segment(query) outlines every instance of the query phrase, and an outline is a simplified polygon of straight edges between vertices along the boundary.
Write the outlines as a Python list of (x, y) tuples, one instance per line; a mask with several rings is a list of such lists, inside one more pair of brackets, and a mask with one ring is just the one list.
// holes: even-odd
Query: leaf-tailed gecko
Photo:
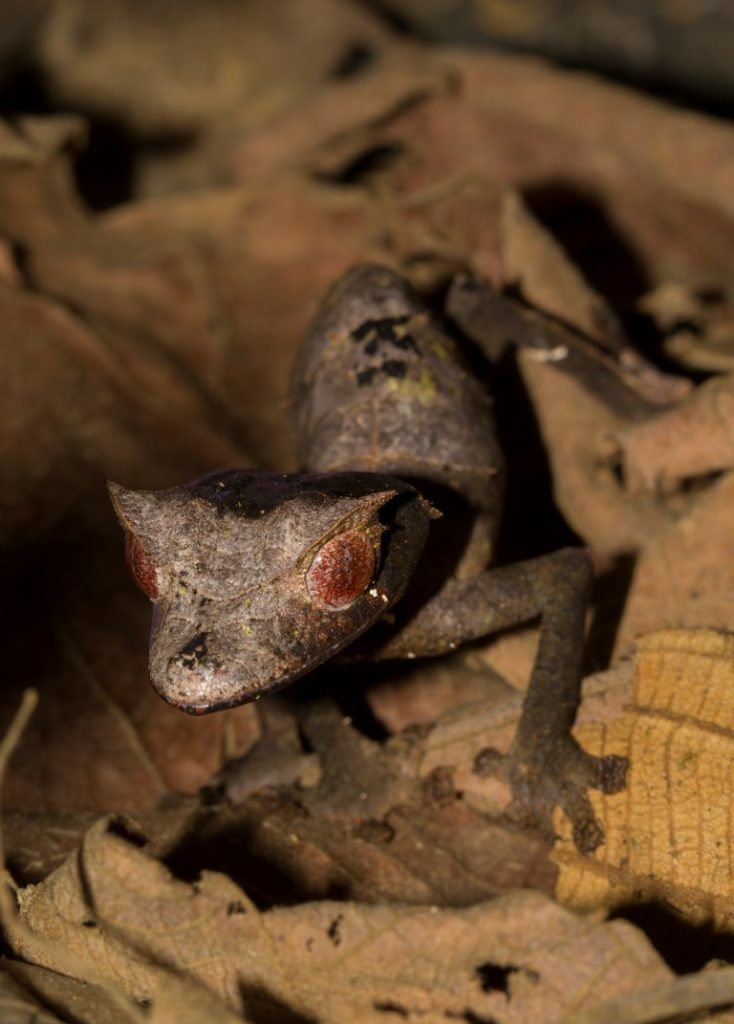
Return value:
[(614, 793), (624, 785), (625, 759), (587, 755), (570, 735), (579, 696), (585, 610), (591, 574), (586, 553), (572, 548), (501, 568), (488, 569), (503, 505), (503, 464), (486, 391), (469, 370), (445, 322), (428, 310), (399, 275), (382, 266), (361, 265), (345, 273), (328, 294), (300, 354), (296, 374), (297, 435), (302, 473), (287, 474), (232, 468), (166, 491), (132, 491), (110, 483), (113, 505), (126, 532), (127, 558), (136, 582), (154, 603), (150, 653), (150, 677), (159, 695), (180, 709), (197, 714), (233, 707), (285, 686), (344, 650), (381, 659), (441, 654), (493, 631), (540, 618), (540, 644), (512, 749), (504, 758), (486, 751), (480, 763), (508, 774), (516, 811), (547, 823), (552, 806), (560, 805), (573, 822), (577, 847), (591, 853), (604, 838), (587, 796), (588, 786)]

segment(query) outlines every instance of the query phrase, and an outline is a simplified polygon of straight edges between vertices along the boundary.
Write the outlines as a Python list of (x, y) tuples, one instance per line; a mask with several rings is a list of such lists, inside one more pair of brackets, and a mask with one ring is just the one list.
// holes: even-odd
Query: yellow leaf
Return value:
[(560, 870), (557, 891), (558, 900), (577, 909), (608, 908), (652, 899), (665, 902), (694, 923), (708, 922), (719, 928), (734, 928), (734, 895), (732, 835), (734, 816), (734, 635), (704, 629), (654, 632), (638, 640), (632, 705), (617, 721), (581, 726), (577, 738), (590, 753), (617, 753), (629, 757), (628, 787), (611, 797), (591, 792), (590, 796), (605, 830), (606, 840), (591, 859), (579, 856), (571, 839), (569, 824), (559, 812), (556, 822), (560, 838), (553, 853)]

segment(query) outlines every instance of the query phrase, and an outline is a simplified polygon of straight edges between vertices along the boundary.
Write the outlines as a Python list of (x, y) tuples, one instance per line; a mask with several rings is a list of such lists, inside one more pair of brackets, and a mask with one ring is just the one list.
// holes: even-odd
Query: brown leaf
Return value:
[(530, 213), (526, 205), (516, 193), (510, 192), (504, 202), (502, 219), (503, 253), (507, 285), (518, 287), (528, 302), (542, 310), (567, 321), (589, 337), (602, 342), (608, 342), (609, 329), (613, 326), (611, 312), (603, 298), (586, 282), (579, 268), (570, 261), (560, 245), (538, 222)]
[(14, 123), (0, 122), (0, 174), (2, 181), (0, 199), (3, 215), (3, 234), (16, 240), (43, 236), (54, 231), (60, 221), (72, 227), (84, 224), (85, 213), (74, 183), (70, 154), (82, 147), (86, 137), (86, 125), (82, 118), (70, 115), (58, 115), (53, 117), (25, 116)]
[(639, 300), (638, 307), (646, 315), (650, 317), (664, 338), (663, 349), (666, 355), (687, 369), (696, 371), (728, 373), (734, 368), (734, 306), (724, 293), (698, 293), (683, 283), (671, 281), (658, 286)]
[(728, 630), (731, 626), (731, 610), (734, 597), (734, 536), (730, 522), (734, 483), (734, 475), (728, 473), (697, 494), (694, 502), (664, 529), (650, 539), (637, 561), (615, 643), (615, 656), (628, 652), (635, 638), (656, 629), (703, 627)]
[(410, 726), (432, 722), (453, 708), (472, 703), (503, 698), (528, 681), (538, 637), (527, 630), (524, 634), (512, 634), (493, 639), (488, 643), (457, 652), (453, 655), (412, 665), (388, 665), (373, 672), (366, 695), (371, 710), (390, 733), (397, 733)]
[(246, 707), (201, 721), (184, 715), (160, 701), (148, 683), (146, 644), (149, 614), (147, 603), (126, 578), (121, 546), (105, 548), (93, 532), (84, 543), (65, 543), (61, 530), (57, 560), (24, 566), (28, 578), (21, 580), (34, 601), (34, 617), (29, 625), (23, 605), (8, 605), (6, 620), (14, 642), (8, 645), (7, 678), (0, 718), (6, 723), (25, 681), (32, 679), (40, 692), (40, 706), (15, 755), (5, 789), (5, 803), (8, 808), (39, 811), (150, 810), (170, 791), (196, 792), (229, 757), (244, 753), (259, 734), (254, 708)]
[[(244, 1024), (258, 1024), (262, 1018), (256, 1018), (244, 1013), (234, 1013), (222, 1001), (201, 985), (192, 984), (184, 978), (175, 977), (159, 986), (148, 1019), (151, 1024)], [(273, 1017), (274, 1024), (280, 1019), (278, 1015), (280, 1008), (276, 1006)]]
[(610, 436), (624, 427), (627, 421), (602, 400), (552, 364), (535, 358), (531, 351), (522, 351), (518, 357), (523, 379), (530, 392), (552, 468), (555, 500), (567, 521), (586, 542), (599, 551), (608, 554), (617, 554), (638, 550), (665, 525), (670, 515), (664, 505), (648, 494), (632, 497), (621, 488), (610, 455)]
[(55, 303), (21, 288), (0, 288), (0, 310), (5, 324), (0, 351), (0, 365), (10, 385), (5, 392), (2, 439), (2, 542), (9, 547), (14, 540), (40, 537), (69, 510), (91, 512), (97, 520), (107, 501), (103, 485), (104, 476), (174, 481), (195, 468), (244, 457), (243, 452), (215, 428), (204, 401), (170, 364), (164, 377), (155, 354), (128, 350), (126, 361), (110, 351), (82, 320)]
[[(177, 862), (220, 866), (269, 902), (284, 900), (290, 892), (312, 900), (337, 891), (355, 899), (462, 905), (523, 885), (549, 890), (554, 885), (554, 872), (546, 858), (547, 843), (540, 835), (519, 829), (501, 817), (510, 799), (506, 784), (479, 776), (474, 770), (475, 757), (488, 743), (500, 750), (508, 749), (518, 720), (520, 702), (517, 697), (509, 701), (474, 704), (443, 716), (432, 729), (400, 735), (381, 745), (360, 736), (332, 705), (317, 705), (304, 715), (301, 727), (319, 758), (319, 778), (274, 792), (256, 792), (239, 807), (205, 815), (175, 852)], [(238, 837), (248, 835), (247, 855), (243, 857)], [(228, 794), (238, 791), (235, 775), (228, 783)]]
[[(78, 846), (85, 832), (99, 818), (96, 812), (58, 813), (39, 814), (22, 810), (17, 812), (3, 812), (2, 835), (6, 866), (16, 883), (23, 885), (36, 884), (61, 865)], [(134, 820), (136, 825), (144, 830), (149, 839), (149, 848), (157, 854), (162, 855), (173, 847), (187, 831), (198, 807), (198, 801), (181, 799), (167, 800), (164, 805), (148, 813), (136, 812)]]
[[(0, 1014), (4, 1023), (11, 1024), (61, 1024), (62, 1018), (58, 1017), (49, 1010), (44, 1010), (41, 1003), (37, 1000), (4, 969), (0, 973)], [(3, 962), (3, 969), (7, 966)]]
[(251, 127), (279, 116), (327, 81), (356, 45), (379, 50), (389, 36), (379, 21), (358, 5), (340, 0), (315, 0), (307, 12), (296, 2), (235, 4), (227, 3), (192, 3), (173, 20), (165, 3), (108, 2), (103, 13), (83, 0), (71, 0), (61, 6), (50, 6), (37, 31), (36, 56), (60, 105), (94, 110), (141, 133), (179, 136), (201, 131), (213, 118), (237, 111), (240, 121)]
[[(366, 145), (365, 132), (404, 107), (423, 101), (426, 96), (446, 88), (446, 68), (436, 62), (433, 53), (427, 49), (399, 46), (394, 43), (382, 53), (377, 65), (369, 65), (359, 74), (341, 80), (337, 88), (326, 89), (306, 101), (305, 108), (285, 116), (276, 124), (262, 124), (257, 133), (249, 135), (230, 130), (217, 148), (215, 165), (219, 181), (242, 182), (269, 176), (275, 169), (303, 162), (308, 169), (330, 170), (334, 176), (339, 166), (348, 166), (356, 145)], [(386, 157), (398, 155), (386, 153)]]
[(14, 812), (3, 812), (2, 830), (6, 867), (16, 882), (23, 885), (36, 883), (56, 869), (77, 846), (83, 834), (99, 816), (93, 812), (53, 815), (34, 814), (26, 811)]
[(501, 1024), (538, 1017), (552, 1021), (572, 1005), (576, 1010), (671, 975), (641, 935), (623, 921), (603, 925), (576, 917), (539, 895), (519, 894), (459, 911), (325, 902), (260, 913), (241, 890), (223, 876), (206, 871), (194, 886), (177, 880), (139, 848), (101, 822), (89, 832), (79, 854), (33, 891), (22, 893), (22, 920), (31, 933), (15, 940), (15, 954), (53, 966), (56, 948), (63, 948), (135, 997), (155, 999), (166, 973), (159, 963), (204, 984), (234, 1008), (269, 1018), (276, 1008), (327, 1022), (354, 1018), (366, 1021), (383, 1021), (387, 1007), (432, 1021), (468, 1014), (496, 1019)]
[[(555, 881), (555, 869), (547, 859), (547, 844), (539, 837), (483, 816), (466, 803), (454, 798), (442, 806), (417, 797), (391, 808), (378, 818), (306, 813), (285, 794), (277, 796), (260, 793), (250, 798), (241, 809), (202, 820), (195, 840), (177, 852), (183, 863), (202, 861), (227, 867), (238, 880), (248, 881), (259, 897), (281, 901), (291, 899), (320, 899), (335, 893), (368, 902), (397, 901), (413, 905), (463, 906), (522, 886), (551, 892)], [(246, 855), (239, 848), (243, 833), (249, 838)]]
[(626, 426), (616, 437), (621, 450), (624, 481), (629, 494), (660, 491), (667, 492), (675, 490), (683, 481), (733, 467), (734, 459), (734, 375), (725, 375), (703, 383), (673, 409), (655, 416), (643, 423)]
[[(102, 986), (94, 985), (58, 972), (31, 964), (10, 960), (5, 965), (5, 969), (14, 981), (19, 983), (45, 1006), (59, 1014), (61, 1020), (72, 1021), (76, 1024), (138, 1024), (140, 1017), (132, 1006), (127, 1013)], [(28, 1017), (28, 1024), (46, 1024), (46, 1017), (33, 1015)], [(14, 1023), (3, 1014), (3, 1022)], [(0, 1012), (3, 1003), (0, 999)]]
[[(527, 58), (454, 49), (432, 55), (437, 78), (422, 98), (415, 93), (415, 72), (404, 55), (406, 103), (398, 104), (392, 96), (381, 119), (368, 101), (375, 87), (375, 76), (365, 75), (351, 83), (344, 109), (359, 110), (356, 94), (362, 90), (364, 113), (335, 128), (338, 97), (321, 94), (310, 105), (279, 124), (277, 145), (274, 131), (233, 146), (232, 176), (271, 174), (276, 168), (302, 161), (309, 170), (336, 177), (363, 154), (387, 149), (394, 158), (370, 175), (370, 185), (383, 191), (396, 189), (411, 197), (449, 187), (479, 190), (499, 181), (522, 189), (531, 209), (556, 230), (590, 284), (625, 308), (656, 284), (679, 280), (693, 288), (731, 289), (728, 272), (734, 247), (733, 202), (728, 170), (734, 135), (727, 123), (666, 105), (592, 76), (570, 73)], [(680, 137), (696, 142), (684, 176), (681, 170)], [(501, 281), (502, 266), (477, 259), (475, 269)], [(313, 142), (324, 124), (322, 152)], [(313, 126), (313, 134), (304, 140), (303, 121)], [(419, 56), (424, 75), (429, 62)]]
[[(521, 708), (521, 695), (500, 699), (488, 699), (448, 710), (435, 721), (379, 744), (362, 737), (332, 706), (315, 707), (302, 714), (301, 729), (320, 765), (319, 775), (303, 773), (296, 783), (268, 790), (241, 784), (240, 772), (249, 783), (254, 778), (249, 763), (256, 761), (255, 778), (277, 783), (282, 748), (264, 744), (226, 777), (226, 793), (238, 806), (205, 811), (168, 856), (188, 876), (205, 865), (225, 871), (263, 902), (324, 898), (335, 892), (364, 901), (394, 900), (458, 906), (521, 886), (549, 891), (555, 884), (545, 839), (528, 827), (520, 828), (506, 816), (511, 797), (507, 781), (479, 769), (477, 757), (489, 747), (506, 754), (513, 740)], [(603, 673), (585, 680), (581, 716), (600, 723), (619, 715), (630, 690), (626, 672)]]

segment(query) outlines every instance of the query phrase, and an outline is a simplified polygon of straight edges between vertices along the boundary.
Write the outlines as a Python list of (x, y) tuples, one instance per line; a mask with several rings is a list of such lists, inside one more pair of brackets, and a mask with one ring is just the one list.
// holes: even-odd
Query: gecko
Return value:
[(126, 557), (134, 579), (153, 604), (149, 662), (152, 685), (165, 701), (196, 715), (234, 707), (284, 687), (340, 654), (385, 659), (440, 655), (496, 631), (538, 619), (540, 626), (539, 646), (512, 747), (504, 756), (487, 747), (476, 760), (476, 771), (503, 773), (511, 788), (514, 812), (524, 820), (548, 824), (553, 807), (560, 806), (571, 821), (576, 846), (588, 854), (604, 840), (587, 792), (591, 786), (609, 794), (624, 788), (626, 760), (616, 755), (592, 756), (571, 736), (581, 684), (585, 613), (592, 576), (587, 553), (572, 547), (510, 565), (491, 567), (502, 510), (505, 471), (487, 388), (472, 373), (449, 321), (425, 305), (402, 276), (383, 265), (361, 264), (346, 271), (325, 297), (297, 358), (295, 381), (296, 436), (301, 473), (284, 473), (238, 468), (214, 472), (184, 485), (161, 491), (138, 491), (109, 483), (113, 505), (126, 535)]

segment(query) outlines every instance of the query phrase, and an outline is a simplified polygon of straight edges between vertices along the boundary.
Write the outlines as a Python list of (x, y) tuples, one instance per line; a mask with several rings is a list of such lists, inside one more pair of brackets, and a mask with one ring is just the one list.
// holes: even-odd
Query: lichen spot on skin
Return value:
[(359, 530), (350, 530), (333, 537), (316, 554), (307, 573), (306, 580), (308, 591), (313, 600), (331, 609), (339, 609), (347, 607), (365, 591), (374, 576), (376, 558), (373, 544), (367, 533)]
[(158, 596), (158, 584), (155, 564), (132, 532), (126, 532), (125, 555), (127, 564), (134, 581), (141, 591), (147, 595), (151, 600), (156, 600)]
[(438, 337), (430, 336), (426, 343), (427, 350), (436, 358), (444, 362), (449, 360), (450, 356), (449, 350), (443, 342)]
[(401, 397), (416, 401), (423, 405), (430, 405), (436, 397), (438, 389), (435, 377), (428, 367), (422, 366), (419, 371), (417, 378), (409, 377), (400, 378), (390, 377), (387, 383), (388, 389), (396, 393)]

